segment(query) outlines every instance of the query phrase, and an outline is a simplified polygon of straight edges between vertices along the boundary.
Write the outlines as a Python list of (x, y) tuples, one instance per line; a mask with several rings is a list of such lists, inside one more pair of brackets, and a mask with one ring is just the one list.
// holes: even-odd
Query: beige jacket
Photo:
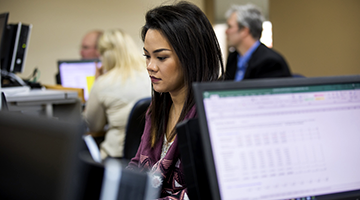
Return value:
[(101, 143), (100, 148), (102, 159), (108, 156), (117, 157), (122, 157), (125, 137), (125, 129), (130, 111), (134, 105), (139, 99), (151, 96), (151, 81), (145, 69), (143, 73), (136, 72), (137, 77), (128, 78), (124, 83), (120, 77), (114, 80), (108, 77), (114, 76), (116, 72), (111, 71), (99, 77), (95, 82), (90, 92), (90, 95), (86, 105), (83, 116), (88, 125), (90, 133), (102, 133), (107, 124), (107, 128), (104, 142)]

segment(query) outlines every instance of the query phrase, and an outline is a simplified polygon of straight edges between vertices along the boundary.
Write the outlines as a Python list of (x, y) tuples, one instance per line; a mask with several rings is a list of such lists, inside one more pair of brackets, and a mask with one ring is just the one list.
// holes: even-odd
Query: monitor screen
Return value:
[(346, 77), (331, 77), (292, 79), (260, 80), (236, 82), (226, 82), (195, 84), (194, 86), (199, 116), (201, 133), (212, 192), (215, 199), (229, 200), (238, 199), (260, 199), (265, 200), (302, 198), (307, 199), (342, 199), (354, 195), (359, 197), (360, 181), (360, 176), (358, 172), (360, 149), (360, 122), (360, 76), (348, 76)]
[(82, 88), (84, 89), (84, 97), (85, 101), (87, 101), (93, 84), (95, 80), (95, 76), (96, 66), (101, 66), (101, 63), (97, 60), (66, 60), (68, 61), (62, 60), (64, 61), (58, 61), (58, 65), (60, 77), (61, 84), (63, 87)]

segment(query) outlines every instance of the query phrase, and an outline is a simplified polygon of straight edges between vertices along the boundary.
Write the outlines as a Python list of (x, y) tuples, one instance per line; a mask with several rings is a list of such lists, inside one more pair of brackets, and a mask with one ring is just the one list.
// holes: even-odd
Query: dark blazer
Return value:
[[(291, 77), (291, 73), (289, 68), (286, 62), (282, 56), (273, 50), (268, 48), (263, 44), (261, 43), (257, 49), (253, 53), (249, 61), (248, 60), (248, 65), (244, 75), (244, 79), (268, 78), (287, 77)], [(237, 57), (238, 53), (236, 51), (229, 54), (226, 66), (225, 80), (234, 80), (237, 68)]]

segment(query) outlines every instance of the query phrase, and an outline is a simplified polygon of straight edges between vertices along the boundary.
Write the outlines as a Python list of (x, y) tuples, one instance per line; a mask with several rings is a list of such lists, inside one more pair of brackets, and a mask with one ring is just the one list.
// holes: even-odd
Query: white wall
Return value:
[[(80, 59), (79, 53), (81, 40), (86, 32), (93, 29), (103, 29), (120, 28), (130, 34), (137, 43), (140, 50), (142, 47), (142, 43), (140, 39), (140, 30), (145, 21), (144, 18), (146, 11), (163, 3), (171, 3), (174, 1), (153, 0), (60, 0), (0, 0), (0, 13), (6, 12), (10, 12), (9, 23), (21, 22), (27, 24), (31, 23), (33, 26), (25, 69), (23, 73), (18, 75), (23, 78), (28, 77), (36, 67), (40, 70), (41, 74), (39, 81), (43, 84), (55, 84), (55, 79), (54, 77), (57, 72), (57, 60), (62, 59)], [(204, 7), (203, 0), (188, 0), (198, 5), (202, 10)]]
[(274, 48), (280, 52), (287, 60), (292, 72), (299, 73), (308, 77), (325, 76), (354, 75), (360, 74), (360, 58), (359, 54), (360, 50), (360, 0), (309, 0), (293, 1), (285, 0), (271, 0), (269, 6), (270, 19), (273, 24)]

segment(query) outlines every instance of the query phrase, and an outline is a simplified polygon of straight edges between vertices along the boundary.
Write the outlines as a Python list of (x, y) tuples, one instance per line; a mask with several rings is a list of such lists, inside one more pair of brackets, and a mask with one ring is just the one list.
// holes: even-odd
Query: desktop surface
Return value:
[(71, 99), (75, 99), (79, 98), (77, 92), (73, 91), (63, 91), (59, 90), (43, 89), (31, 89), (28, 87), (15, 87), (13, 88), (2, 88), (3, 93), (4, 92), (8, 102), (14, 102), (14, 101), (18, 102), (39, 101), (60, 100)]
[(55, 117), (62, 120), (69, 121), (79, 120), (81, 117), (81, 103), (78, 97), (78, 93), (74, 91), (68, 91), (45, 89), (31, 89), (28, 87), (21, 87), (17, 88), (16, 87), (12, 88), (2, 88), (2, 92), (4, 92), (7, 102), (9, 111), (20, 112), (25, 113), (33, 115), (42, 116)]
[(213, 198), (226, 200), (239, 199), (313, 199), (355, 199), (360, 196), (360, 176), (358, 172), (360, 148), (360, 126), (358, 122), (360, 118), (360, 76), (348, 76), (344, 77), (329, 77), (296, 79), (256, 80), (237, 82), (198, 83), (194, 85), (196, 101), (207, 169)]

